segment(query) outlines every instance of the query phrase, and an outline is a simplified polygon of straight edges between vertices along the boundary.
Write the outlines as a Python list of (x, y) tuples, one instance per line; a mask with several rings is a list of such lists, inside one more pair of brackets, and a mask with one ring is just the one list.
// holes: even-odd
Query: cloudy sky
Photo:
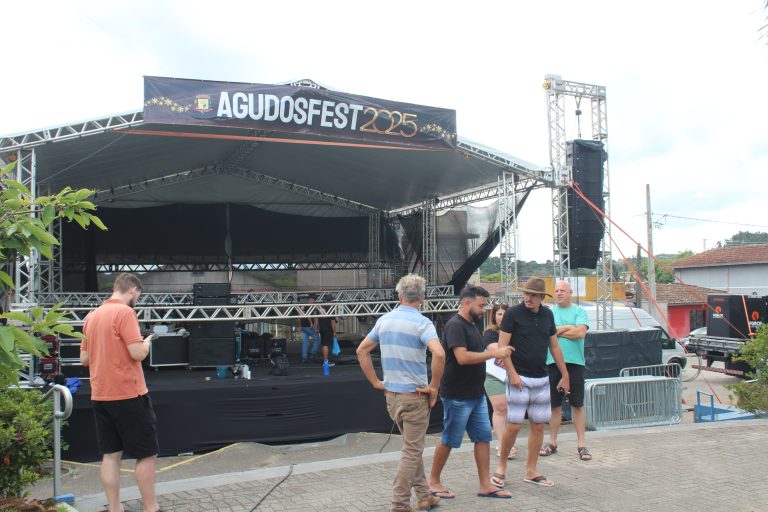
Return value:
[[(421, 2), (351, 2), (155, 1), (136, 0), (129, 2), (81, 1), (35, 2), (3, 2), (0, 8), (4, 54), (0, 131), (3, 135), (142, 108), (143, 75), (265, 83), (310, 78), (331, 88), (355, 94), (456, 109), (459, 134), (541, 166), (549, 165), (546, 101), (542, 85), (545, 73), (557, 73), (567, 80), (607, 86), (611, 210), (614, 221), (639, 241), (645, 241), (645, 183), (651, 186), (653, 217), (661, 226), (654, 230), (654, 252), (701, 251), (741, 230), (768, 230), (763, 188), (768, 184), (768, 39), (759, 32), (767, 16), (763, 0), (619, 2), (615, 1)], [(552, 253), (549, 191), (534, 194), (520, 215), (521, 259), (545, 261)], [(623, 251), (634, 254), (634, 244), (614, 229), (614, 240)], [(577, 138), (576, 124), (569, 123), (567, 138)], [(588, 116), (582, 123), (585, 138), (590, 137)]]

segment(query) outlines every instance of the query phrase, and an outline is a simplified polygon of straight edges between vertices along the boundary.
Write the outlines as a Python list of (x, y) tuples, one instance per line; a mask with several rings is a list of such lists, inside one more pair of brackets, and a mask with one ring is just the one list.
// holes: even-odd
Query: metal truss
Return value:
[(0, 138), (0, 153), (30, 148), (51, 142), (58, 142), (95, 134), (108, 132), (118, 129), (134, 127), (143, 123), (143, 110), (141, 110), (72, 124), (48, 128), (34, 132)]
[(436, 234), (437, 228), (435, 215), (436, 211), (434, 206), (435, 202), (434, 199), (427, 199), (423, 202), (422, 209), (422, 276), (426, 281), (429, 286), (435, 284), (437, 271), (437, 262), (436, 257), (437, 253)]
[[(189, 305), (136, 307), (139, 323), (168, 323), (234, 321), (248, 323), (261, 321), (286, 320), (308, 317), (360, 317), (379, 316), (391, 311), (399, 305), (398, 301), (390, 301), (314, 303), (295, 304), (256, 304), (213, 306), (197, 306)], [(427, 298), (421, 308), (421, 312), (426, 314), (458, 311), (458, 296), (438, 298)], [(94, 308), (86, 307), (65, 307), (61, 310), (69, 315), (68, 323), (81, 326), (85, 317)]]
[[(11, 309), (23, 309), (35, 305), (35, 293), (39, 289), (40, 255), (36, 248), (31, 248), (28, 256), (20, 254), (16, 259), (14, 280), (15, 284), (14, 298)], [(34, 202), (37, 197), (36, 170), (36, 154), (34, 148), (30, 149), (18, 149), (17, 154), (17, 164), (15, 168), (15, 180), (23, 184), (30, 191), (30, 199)], [(35, 216), (36, 212), (32, 210), (29, 215)]]
[(99, 190), (94, 194), (93, 202), (98, 204), (140, 193), (144, 191), (168, 187), (180, 183), (216, 175), (224, 175), (237, 176), (264, 184), (273, 187), (293, 192), (337, 206), (363, 214), (375, 213), (380, 211), (373, 207), (278, 178), (270, 176), (254, 170), (236, 166), (212, 165), (190, 170), (182, 171), (161, 177), (112, 188)]
[[(232, 294), (234, 303), (239, 305), (258, 304), (289, 304), (301, 302), (303, 296), (312, 293), (319, 295), (332, 297), (332, 302), (358, 302), (391, 301), (396, 299), (394, 288), (366, 288), (360, 289), (284, 291), (249, 292)], [(40, 293), (37, 301), (42, 305), (51, 305), (62, 303), (70, 307), (79, 307), (83, 306), (96, 307), (109, 297), (110, 293)], [(159, 306), (180, 305), (191, 305), (193, 301), (193, 293), (164, 293), (148, 292), (141, 294), (137, 303), (140, 306), (150, 307), (155, 305)], [(450, 297), (454, 295), (454, 288), (451, 284), (426, 287), (426, 297), (431, 299)]]
[[(577, 108), (581, 99), (588, 98), (591, 104), (591, 121), (592, 139), (603, 143), (604, 149), (607, 153), (607, 128), (606, 87), (562, 80), (558, 75), (546, 75), (544, 87), (547, 95), (549, 128), (550, 158), (555, 178), (552, 194), (555, 275), (561, 279), (570, 277), (570, 264), (568, 230), (568, 207), (567, 190), (572, 184), (572, 171), (566, 163), (565, 96), (577, 98)], [(610, 224), (606, 222), (607, 236), (603, 236), (601, 248), (601, 256), (597, 269), (597, 322), (599, 327), (608, 328), (612, 326), (613, 316), (613, 277), (610, 244)], [(605, 215), (610, 216), (610, 184), (607, 160), (603, 169), (603, 196), (605, 200)], [(581, 111), (577, 110), (575, 115), (581, 115)]]
[(368, 271), (367, 276), (368, 282), (368, 286), (372, 288), (382, 286), (382, 273), (385, 269), (381, 255), (381, 243), (380, 236), (382, 216), (380, 212), (375, 212), (368, 215)]
[(516, 186), (516, 176), (513, 172), (504, 171), (499, 177), (498, 185), (501, 195), (499, 199), (500, 235), (500, 274), (505, 298), (510, 295), (517, 288), (518, 280), (517, 252), (519, 245), (517, 218), (518, 200)]
[(480, 159), (498, 166), (501, 168), (537, 181), (541, 181), (548, 183), (552, 183), (552, 176), (549, 169), (534, 170), (522, 164), (521, 162), (507, 158), (482, 147), (476, 146), (464, 141), (459, 140), (457, 144), (457, 149), (463, 153)]
[[(262, 271), (285, 270), (350, 270), (367, 269), (368, 261), (316, 261), (314, 262), (271, 262), (249, 263), (235, 263), (231, 265), (225, 262), (215, 263), (165, 263), (161, 262), (149, 263), (104, 263), (96, 265), (96, 271), (108, 273), (117, 272), (198, 272), (235, 271)], [(86, 272), (86, 263), (82, 262), (76, 263), (70, 263), (64, 262), (63, 269), (67, 272)]]
[[(614, 299), (613, 294), (614, 286), (611, 246), (612, 242), (611, 229), (611, 223), (607, 220), (610, 216), (610, 185), (609, 162), (606, 158), (603, 169), (603, 191), (605, 220), (604, 225), (606, 230), (601, 243), (601, 257), (597, 269), (597, 295), (596, 320), (599, 328), (613, 328), (613, 307)], [(607, 152), (608, 135), (607, 122), (607, 108), (604, 88), (602, 88), (602, 94), (592, 99), (592, 139), (603, 143), (603, 150)]]

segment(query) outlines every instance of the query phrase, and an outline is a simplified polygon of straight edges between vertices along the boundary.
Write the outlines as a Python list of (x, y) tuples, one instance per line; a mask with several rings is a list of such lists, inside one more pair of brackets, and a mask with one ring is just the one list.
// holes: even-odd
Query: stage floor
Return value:
[[(384, 395), (372, 388), (363, 375), (354, 355), (338, 358), (330, 376), (323, 376), (321, 362), (302, 364), (292, 359), (286, 376), (269, 375), (270, 363), (251, 365), (252, 379), (217, 378), (215, 368), (189, 369), (182, 367), (145, 368), (145, 376), (156, 413), (161, 456), (210, 451), (235, 442), (292, 443), (327, 439), (347, 433), (364, 432), (390, 432), (393, 423), (387, 414)], [(69, 447), (63, 454), (65, 459), (77, 461), (99, 460), (88, 381), (83, 384), (74, 396), (73, 412), (62, 434)], [(442, 420), (442, 408), (439, 403), (432, 413), (429, 429), (439, 432)], [(381, 374), (377, 360), (377, 373)]]

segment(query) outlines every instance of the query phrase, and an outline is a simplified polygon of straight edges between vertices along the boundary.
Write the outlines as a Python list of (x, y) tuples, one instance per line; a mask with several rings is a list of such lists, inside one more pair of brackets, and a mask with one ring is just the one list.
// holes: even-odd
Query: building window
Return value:
[(690, 329), (691, 331), (706, 325), (705, 314), (706, 312), (703, 310), (691, 310), (689, 314), (690, 314)]

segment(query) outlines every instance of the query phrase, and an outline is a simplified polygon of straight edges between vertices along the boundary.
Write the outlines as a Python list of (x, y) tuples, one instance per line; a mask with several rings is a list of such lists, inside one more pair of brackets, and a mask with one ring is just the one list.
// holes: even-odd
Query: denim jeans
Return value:
[(313, 344), (311, 352), (312, 356), (317, 356), (318, 351), (320, 343), (320, 339), (318, 334), (313, 327), (301, 327), (302, 341), (302, 360), (306, 360), (308, 355), (308, 346), (310, 338), (313, 338)]

